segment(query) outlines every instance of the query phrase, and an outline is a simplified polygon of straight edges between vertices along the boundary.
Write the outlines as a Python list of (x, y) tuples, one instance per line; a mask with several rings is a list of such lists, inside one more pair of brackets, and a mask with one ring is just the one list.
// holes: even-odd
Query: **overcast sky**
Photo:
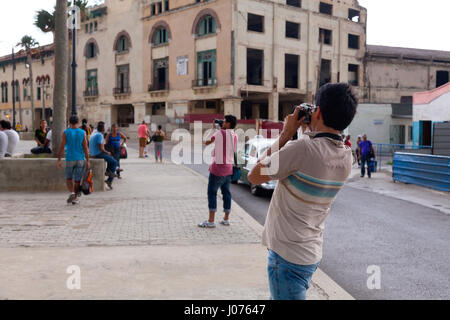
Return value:
[[(450, 51), (450, 37), (446, 34), (450, 28), (450, 0), (359, 0), (360, 4), (368, 9), (368, 44), (442, 50)], [(31, 35), (42, 45), (52, 43), (52, 34), (45, 35), (33, 25), (34, 17), (37, 10), (42, 9), (53, 10), (56, 0), (17, 0), (11, 1), (1, 0), (0, 5), (0, 56), (11, 53), (11, 48), (26, 34)], [(91, 5), (96, 0), (90, 0)]]

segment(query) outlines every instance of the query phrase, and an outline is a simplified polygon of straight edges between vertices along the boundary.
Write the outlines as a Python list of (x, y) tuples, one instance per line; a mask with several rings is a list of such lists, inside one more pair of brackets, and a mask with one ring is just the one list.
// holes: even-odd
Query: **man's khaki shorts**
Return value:
[(139, 143), (140, 147), (146, 147), (147, 143), (147, 139), (145, 138), (139, 138)]

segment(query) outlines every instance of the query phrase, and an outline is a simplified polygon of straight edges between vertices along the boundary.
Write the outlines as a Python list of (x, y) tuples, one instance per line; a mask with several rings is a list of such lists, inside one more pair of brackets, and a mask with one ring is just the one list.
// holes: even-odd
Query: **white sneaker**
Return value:
[(230, 224), (229, 220), (223, 220), (219, 223), (222, 225), (226, 226), (230, 226)]
[(216, 226), (214, 222), (210, 222), (206, 220), (207, 221), (202, 222), (204, 223), (198, 224), (198, 227), (203, 228), (215, 228)]
[(79, 198), (77, 198), (73, 200), (72, 203), (74, 205), (76, 205), (80, 203), (80, 202)]

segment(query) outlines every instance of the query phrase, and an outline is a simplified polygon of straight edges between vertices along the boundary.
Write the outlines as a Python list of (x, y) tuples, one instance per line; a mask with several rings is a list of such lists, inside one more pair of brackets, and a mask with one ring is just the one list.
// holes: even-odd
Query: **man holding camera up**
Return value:
[[(345, 145), (339, 133), (350, 125), (356, 112), (357, 100), (353, 94), (349, 85), (342, 83), (324, 85), (317, 91), (315, 105), (306, 112), (307, 116), (298, 117), (305, 114), (303, 107), (297, 107), (294, 113), (286, 117), (284, 127), (277, 141), (260, 160), (247, 177), (252, 184), (259, 184), (274, 180), (278, 180), (269, 208), (264, 230), (262, 243), (268, 248), (268, 274), (271, 299), (278, 300), (306, 300), (306, 292), (309, 287), (311, 279), (322, 258), (322, 252), (324, 224), (333, 201), (351, 172), (352, 162), (352, 150)], [(310, 129), (310, 139), (290, 141), (301, 125), (307, 122)]]
[(217, 192), (220, 187), (223, 196), (224, 214), (224, 218), (220, 223), (225, 226), (230, 226), (229, 217), (232, 199), (230, 189), (231, 177), (233, 173), (234, 153), (237, 146), (237, 137), (233, 131), (237, 124), (237, 118), (231, 115), (226, 115), (223, 123), (217, 122), (213, 123), (213, 128), (217, 129), (213, 136), (205, 143), (208, 145), (215, 143), (214, 148), (213, 161), (209, 169), (210, 172), (208, 184), (208, 197), (209, 219), (198, 225), (201, 228), (215, 228), (215, 214), (217, 210)]

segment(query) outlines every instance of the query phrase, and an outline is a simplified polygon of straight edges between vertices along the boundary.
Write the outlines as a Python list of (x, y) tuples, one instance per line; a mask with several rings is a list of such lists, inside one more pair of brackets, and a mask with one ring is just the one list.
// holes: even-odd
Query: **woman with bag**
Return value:
[[(106, 140), (105, 145), (107, 145), (114, 159), (116, 159), (117, 163), (118, 163), (116, 173), (118, 178), (120, 179), (120, 173), (124, 170), (120, 168), (121, 150), (121, 149), (126, 142), (127, 140), (126, 136), (119, 132), (117, 124), (113, 124), (111, 128), (111, 132), (106, 136)], [(121, 143), (122, 138), (123, 142)]]
[(163, 130), (161, 124), (160, 126), (159, 124), (158, 129), (152, 137), (153, 142), (154, 140), (155, 148), (155, 161), (158, 162), (158, 158), (162, 164), (162, 162), (163, 142), (165, 138), (165, 134)]

